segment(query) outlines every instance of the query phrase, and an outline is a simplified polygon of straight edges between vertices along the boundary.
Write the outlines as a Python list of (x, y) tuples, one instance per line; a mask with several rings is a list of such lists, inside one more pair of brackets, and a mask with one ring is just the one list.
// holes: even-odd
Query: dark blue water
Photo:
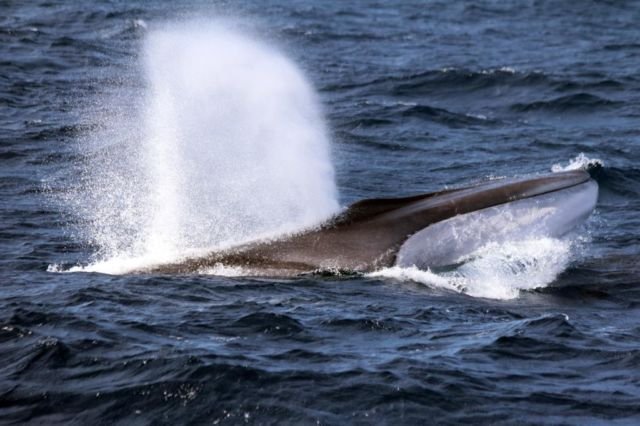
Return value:
[[(565, 1), (389, 2), (242, 2), (234, 4), (104, 1), (90, 3), (0, 0), (0, 305), (0, 422), (10, 424), (113, 424), (240, 423), (351, 424), (478, 423), (635, 424), (640, 421), (640, 233), (640, 76), (640, 6), (637, 2)], [(583, 230), (579, 251), (549, 280), (508, 300), (477, 297), (418, 280), (368, 277), (311, 277), (276, 280), (204, 275), (188, 276), (109, 275), (94, 273), (57, 273), (52, 265), (87, 264), (99, 248), (82, 238), (79, 220), (59, 202), (78, 180), (78, 164), (83, 164), (87, 135), (103, 130), (96, 116), (110, 115), (115, 103), (134, 103), (145, 89), (138, 62), (144, 36), (163, 21), (240, 17), (259, 35), (276, 43), (303, 68), (320, 95), (333, 139), (333, 156), (342, 205), (366, 197), (408, 195), (490, 178), (548, 171), (555, 163), (564, 165), (582, 153), (605, 164), (597, 173), (601, 191), (597, 211)]]

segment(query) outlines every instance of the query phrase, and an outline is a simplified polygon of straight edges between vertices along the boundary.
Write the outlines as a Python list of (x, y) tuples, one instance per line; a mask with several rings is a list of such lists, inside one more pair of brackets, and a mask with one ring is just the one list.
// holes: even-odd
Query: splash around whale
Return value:
[(359, 201), (315, 229), (278, 238), (250, 243), (222, 251), (143, 269), (137, 272), (175, 274), (202, 273), (216, 266), (240, 268), (242, 276), (288, 276), (312, 273), (337, 272), (358, 273), (369, 272), (385, 267), (394, 266), (436, 269), (456, 265), (462, 259), (488, 243), (519, 240), (531, 237), (561, 237), (574, 229), (589, 217), (596, 205), (599, 187), (586, 171), (574, 170), (526, 178), (499, 179), (468, 187), (394, 199), (370, 199)]
[[(75, 165), (71, 187), (56, 196), (71, 216), (71, 232), (93, 250), (87, 263), (65, 267), (54, 263), (48, 270), (59, 272), (206, 274), (256, 276), (293, 276), (317, 272), (389, 273), (418, 271), (444, 269), (436, 279), (458, 287), (458, 275), (463, 275), (466, 294), (493, 295), (503, 258), (495, 256), (508, 248), (506, 281), (511, 282), (510, 266), (524, 264), (532, 266), (514, 278), (528, 277), (526, 285), (501, 285), (512, 298), (512, 289), (546, 285), (566, 266), (570, 249), (553, 241), (559, 253), (539, 248), (535, 240), (562, 236), (582, 222), (594, 208), (598, 188), (585, 172), (558, 168), (554, 174), (521, 178), (494, 180), (469, 187), (403, 198), (362, 200), (341, 211), (331, 152), (331, 142), (318, 97), (302, 70), (276, 44), (235, 23), (216, 21), (175, 23), (148, 27), (137, 65), (140, 71), (139, 100), (132, 103), (130, 93), (98, 100), (105, 105), (88, 134), (78, 138), (79, 163)], [(527, 244), (508, 249), (511, 243), (533, 241), (534, 251)], [(487, 255), (487, 244), (504, 244)], [(493, 289), (478, 291), (479, 284)], [(449, 279), (452, 264), (456, 277)]]

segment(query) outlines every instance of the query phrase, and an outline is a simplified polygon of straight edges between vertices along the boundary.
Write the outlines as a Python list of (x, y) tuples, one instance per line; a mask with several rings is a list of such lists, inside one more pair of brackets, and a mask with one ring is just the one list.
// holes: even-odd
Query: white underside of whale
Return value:
[(411, 236), (401, 247), (396, 258), (396, 265), (403, 267), (415, 266), (421, 269), (444, 267), (457, 264), (465, 257), (489, 243), (502, 243), (506, 241), (518, 241), (533, 237), (560, 237), (568, 233), (586, 220), (595, 208), (598, 196), (598, 184), (591, 180), (584, 183), (565, 189), (456, 216), (429, 226)]

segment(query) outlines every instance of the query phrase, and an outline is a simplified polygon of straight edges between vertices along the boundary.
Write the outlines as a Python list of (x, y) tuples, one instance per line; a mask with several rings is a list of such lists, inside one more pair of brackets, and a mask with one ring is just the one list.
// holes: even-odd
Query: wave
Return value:
[(571, 81), (565, 81), (559, 82), (554, 85), (554, 89), (559, 92), (594, 90), (613, 90), (622, 89), (625, 87), (624, 83), (614, 79), (608, 78), (600, 78), (593, 82)]
[(485, 125), (492, 124), (494, 120), (489, 120), (485, 117), (476, 115), (456, 113), (443, 108), (438, 108), (425, 105), (406, 106), (399, 114), (404, 117), (417, 118), (452, 127), (465, 127), (471, 125)]
[(587, 171), (604, 167), (604, 163), (601, 159), (595, 158), (590, 158), (583, 153), (581, 153), (573, 159), (569, 161), (567, 165), (562, 165), (558, 163), (553, 165), (550, 169), (554, 172), (560, 172), (574, 170), (587, 170)]
[[(322, 90), (342, 94), (351, 92), (352, 96), (379, 96), (423, 103), (426, 97), (432, 105), (431, 115), (443, 115), (453, 107), (459, 110), (470, 108), (484, 111), (520, 113), (557, 113), (561, 112), (574, 113), (585, 113), (604, 110), (624, 105), (626, 96), (623, 92), (636, 84), (627, 77), (614, 78), (599, 74), (558, 75), (535, 70), (519, 70), (507, 67), (475, 70), (462, 68), (447, 68), (406, 75), (402, 74), (392, 75), (367, 81), (352, 81), (345, 84), (334, 84), (325, 86)], [(612, 93), (620, 93), (620, 98), (613, 98)], [(461, 119), (460, 125), (480, 123), (466, 123)]]
[(596, 177), (605, 195), (609, 192), (625, 198), (630, 201), (636, 202), (640, 197), (640, 168), (630, 167), (626, 168), (614, 167), (607, 167), (597, 172)]
[(634, 201), (640, 194), (640, 169), (636, 168), (605, 167), (605, 163), (602, 159), (590, 157), (583, 153), (582, 152), (565, 164), (559, 163), (554, 164), (550, 169), (554, 172), (559, 172), (573, 170), (586, 170), (598, 181), (601, 192), (605, 197), (609, 192)]
[(323, 88), (328, 91), (367, 88), (369, 92), (383, 92), (387, 94), (399, 96), (417, 96), (453, 90), (467, 93), (499, 86), (505, 86), (509, 87), (551, 85), (555, 81), (549, 76), (539, 71), (524, 72), (508, 67), (474, 70), (459, 68), (447, 68), (435, 70), (429, 70), (415, 74), (390, 76), (372, 80), (367, 82), (333, 85)]
[[(359, 112), (353, 119), (344, 121), (340, 126), (344, 128), (359, 129), (377, 129), (394, 126), (400, 123), (405, 123), (407, 119), (413, 119), (425, 121), (445, 126), (451, 128), (463, 128), (471, 126), (488, 126), (495, 125), (497, 121), (480, 114), (475, 114), (452, 111), (444, 108), (413, 102), (396, 102), (392, 103), (369, 104), (367, 110)], [(403, 149), (399, 145), (397, 149)]]
[(512, 110), (518, 112), (532, 112), (536, 111), (547, 112), (586, 112), (611, 107), (620, 103), (592, 94), (583, 92), (579, 93), (563, 96), (543, 101), (537, 101), (526, 103), (517, 103), (510, 106)]

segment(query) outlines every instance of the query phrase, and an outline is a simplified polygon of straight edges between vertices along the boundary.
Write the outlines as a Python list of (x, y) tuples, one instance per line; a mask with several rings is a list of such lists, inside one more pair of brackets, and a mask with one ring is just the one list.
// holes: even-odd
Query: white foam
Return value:
[(55, 263), (48, 265), (46, 271), (49, 272), (55, 272), (53, 273), (64, 272), (65, 270), (65, 268), (60, 264)]
[(558, 163), (553, 165), (551, 168), (552, 172), (558, 172), (574, 170), (588, 170), (594, 167), (603, 167), (604, 163), (601, 159), (595, 158), (591, 158), (587, 157), (584, 153), (580, 153), (579, 155), (569, 161), (568, 164), (564, 165)]
[(414, 266), (385, 268), (367, 275), (374, 277), (380, 277), (412, 281), (432, 287), (455, 291), (477, 297), (497, 299), (511, 299), (517, 297), (521, 291), (544, 287), (551, 283), (570, 263), (575, 244), (571, 240), (540, 237), (519, 241), (509, 241), (501, 243), (490, 243), (460, 260), (461, 265), (451, 271), (436, 273), (429, 270), (421, 270)]
[(67, 193), (65, 200), (80, 222), (82, 235), (97, 248), (95, 260), (88, 266), (73, 269), (111, 273), (122, 273), (153, 264), (173, 261), (196, 251), (210, 250), (314, 226), (338, 210), (337, 195), (327, 133), (316, 95), (308, 81), (294, 63), (275, 47), (219, 21), (204, 22), (198, 21), (148, 30), (143, 48), (142, 68), (146, 78), (146, 89), (138, 101), (127, 91), (118, 102), (132, 105), (127, 109), (105, 100), (100, 130), (82, 141), (81, 148), (87, 160), (74, 190)]
[(140, 28), (145, 30), (148, 29), (148, 25), (146, 21), (142, 19), (135, 19), (132, 21), (134, 28)]
[(203, 275), (211, 275), (231, 277), (239, 277), (247, 275), (247, 271), (241, 267), (233, 266), (229, 266), (219, 263), (211, 267), (202, 269), (198, 272)]

